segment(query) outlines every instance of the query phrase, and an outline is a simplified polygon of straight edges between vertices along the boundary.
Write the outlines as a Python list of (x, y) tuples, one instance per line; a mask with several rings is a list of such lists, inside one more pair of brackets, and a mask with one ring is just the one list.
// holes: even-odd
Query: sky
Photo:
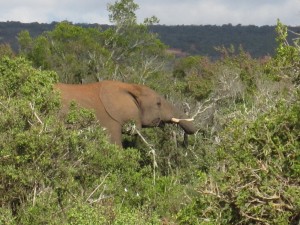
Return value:
[[(156, 16), (160, 21), (160, 25), (217, 25), (230, 24), (235, 25), (239, 24), (244, 25), (254, 25), (258, 26), (269, 25), (275, 25), (278, 18), (284, 24), (292, 26), (300, 26), (300, 0), (134, 0), (139, 6), (139, 10), (135, 11), (139, 22), (143, 22), (146, 17)], [(58, 22), (66, 20), (75, 23), (87, 23), (110, 24), (108, 15), (107, 4), (113, 4), (116, 0), (2, 0), (0, 10), (0, 22), (13, 21), (18, 21), (26, 23), (34, 22), (45, 23)]]

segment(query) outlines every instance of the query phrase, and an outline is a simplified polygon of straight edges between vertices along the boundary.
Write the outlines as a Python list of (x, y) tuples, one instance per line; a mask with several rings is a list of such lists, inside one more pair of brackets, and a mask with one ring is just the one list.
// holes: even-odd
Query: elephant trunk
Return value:
[(192, 134), (196, 133), (197, 130), (193, 123), (194, 119), (192, 118), (186, 118), (186, 116), (179, 116), (179, 118), (173, 117), (172, 119), (171, 117), (171, 122), (174, 123), (180, 124), (178, 125), (184, 130), (186, 134)]
[(190, 119), (180, 119), (180, 121), (178, 123), (180, 127), (184, 130), (186, 134), (192, 134), (196, 133), (197, 130), (193, 123)]
[(188, 145), (188, 134), (192, 134), (196, 133), (197, 130), (193, 123), (194, 118), (183, 119), (173, 118), (172, 117), (171, 122), (179, 124), (180, 127), (185, 131), (184, 136), (184, 140), (183, 144), (187, 149)]
[(196, 133), (197, 130), (194, 124), (194, 119), (192, 118), (188, 118), (183, 112), (179, 110), (171, 104), (167, 102), (164, 102), (164, 110), (161, 114), (165, 117), (162, 117), (162, 121), (169, 123), (172, 123), (177, 124), (184, 130), (186, 134), (192, 134)]

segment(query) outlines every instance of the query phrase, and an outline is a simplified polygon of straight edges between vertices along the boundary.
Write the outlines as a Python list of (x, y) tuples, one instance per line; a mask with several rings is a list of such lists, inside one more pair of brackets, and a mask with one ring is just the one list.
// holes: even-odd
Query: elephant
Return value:
[(87, 108), (94, 111), (97, 119), (102, 127), (104, 127), (110, 138), (110, 142), (118, 145), (122, 148), (122, 126), (129, 121), (134, 121), (137, 129), (141, 129), (143, 127), (154, 127), (159, 126), (165, 123), (172, 123), (177, 124), (184, 130), (186, 134), (193, 134), (197, 131), (193, 123), (192, 119), (187, 119), (187, 116), (182, 112), (177, 109), (164, 98), (157, 93), (155, 91), (144, 85), (126, 83), (118, 81), (105, 80), (98, 82), (86, 84), (68, 84), (58, 83), (54, 85), (54, 88), (60, 92), (62, 103), (62, 111), (66, 113), (71, 102), (74, 101), (81, 107)]

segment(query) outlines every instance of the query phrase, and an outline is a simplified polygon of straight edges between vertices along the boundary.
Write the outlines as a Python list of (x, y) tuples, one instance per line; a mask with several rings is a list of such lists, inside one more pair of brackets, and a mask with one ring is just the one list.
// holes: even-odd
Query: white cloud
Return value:
[[(136, 12), (140, 22), (145, 18), (154, 15), (160, 19), (160, 23), (170, 25), (192, 24), (196, 25), (205, 24), (215, 24), (219, 25), (231, 23), (236, 24), (271, 25), (275, 24), (277, 18), (281, 19), (283, 23), (290, 25), (300, 25), (300, 0), (240, 0), (238, 1), (232, 0), (152, 0), (134, 0), (141, 8)], [(1, 3), (0, 12), (0, 21), (43, 22), (47, 22), (68, 20), (72, 22), (101, 23), (109, 23), (107, 7), (108, 2), (113, 3), (115, 0), (52, 0), (48, 1), (34, 0), (9, 0)]]
[(30, 22), (38, 21), (45, 22), (48, 20), (47, 16), (43, 11), (35, 12), (33, 14), (33, 12), (32, 8), (28, 7), (19, 7), (12, 9), (6, 13), (1, 13), (0, 18), (1, 21), (13, 21)]
[(49, 1), (31, 0), (25, 0), (21, 2), (20, 1), (12, 0), (11, 2), (7, 1), (4, 5), (1, 5), (0, 10), (0, 21), (10, 21), (33, 22), (47, 22), (67, 20), (74, 22), (101, 23), (108, 23), (108, 13), (106, 9), (106, 4), (101, 1), (93, 0), (78, 1), (66, 0), (53, 0)]
[(140, 1), (142, 10), (139, 13), (140, 16), (145, 15), (156, 15), (160, 20), (162, 24), (193, 24), (197, 25), (202, 24), (215, 24), (219, 25), (231, 23), (234, 24), (240, 24), (247, 25), (251, 24), (256, 25), (271, 25), (275, 24), (278, 17), (285, 23), (291, 25), (300, 25), (300, 0), (288, 0), (284, 1), (278, 0), (251, 0), (253, 1), (243, 0), (238, 1), (230, 0), (220, 0), (180, 1), (175, 1), (172, 3), (166, 0), (161, 2)]

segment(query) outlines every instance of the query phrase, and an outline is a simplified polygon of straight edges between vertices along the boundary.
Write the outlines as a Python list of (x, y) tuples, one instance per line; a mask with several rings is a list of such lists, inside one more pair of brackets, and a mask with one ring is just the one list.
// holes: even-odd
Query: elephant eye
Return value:
[(159, 97), (156, 98), (156, 103), (159, 108), (161, 105), (161, 98)]

